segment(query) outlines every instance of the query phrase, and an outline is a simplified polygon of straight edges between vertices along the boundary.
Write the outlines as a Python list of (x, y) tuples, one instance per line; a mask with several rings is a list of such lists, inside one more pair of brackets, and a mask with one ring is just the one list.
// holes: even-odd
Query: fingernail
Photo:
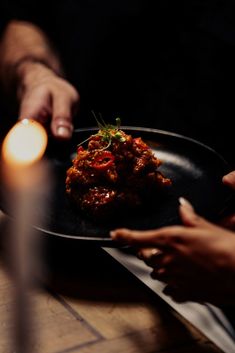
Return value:
[(62, 126), (59, 126), (57, 129), (57, 136), (65, 138), (67, 138), (71, 137), (72, 131), (70, 128)]
[(186, 199), (184, 197), (180, 197), (179, 200), (180, 205), (190, 210), (194, 210), (194, 209), (191, 203)]
[(154, 248), (154, 249), (151, 250), (151, 256), (155, 256), (159, 254), (161, 252), (159, 250)]
[(116, 237), (116, 233), (114, 231), (110, 231), (110, 237), (113, 239), (117, 238)]
[(235, 171), (233, 171), (223, 176), (223, 181), (229, 182), (231, 182), (229, 181), (234, 182), (235, 176)]

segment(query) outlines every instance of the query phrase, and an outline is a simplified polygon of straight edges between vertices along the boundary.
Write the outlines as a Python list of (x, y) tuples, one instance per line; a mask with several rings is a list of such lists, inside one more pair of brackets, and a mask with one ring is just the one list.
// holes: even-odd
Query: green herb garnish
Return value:
[(92, 113), (97, 123), (97, 125), (99, 129), (98, 133), (95, 134), (86, 139), (77, 145), (77, 147), (78, 147), (88, 141), (93, 137), (96, 136), (100, 136), (102, 141), (107, 143), (107, 145), (100, 150), (103, 150), (108, 149), (110, 146), (113, 140), (117, 140), (120, 142), (124, 142), (127, 140), (126, 139), (122, 134), (120, 130), (121, 123), (121, 119), (118, 117), (114, 120), (116, 120), (116, 125), (109, 124), (105, 123), (100, 113), (99, 116), (99, 120), (97, 117), (94, 112), (93, 110)]

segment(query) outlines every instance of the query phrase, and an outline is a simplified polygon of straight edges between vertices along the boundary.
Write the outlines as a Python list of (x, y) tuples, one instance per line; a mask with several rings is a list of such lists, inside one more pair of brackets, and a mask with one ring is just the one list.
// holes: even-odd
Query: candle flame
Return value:
[(23, 119), (15, 124), (11, 130), (8, 133), (3, 141), (2, 150), (3, 159), (8, 163), (12, 165), (24, 166), (28, 166), (36, 162), (41, 159), (46, 149), (48, 139), (46, 131), (42, 125), (38, 122), (34, 120), (30, 119)]

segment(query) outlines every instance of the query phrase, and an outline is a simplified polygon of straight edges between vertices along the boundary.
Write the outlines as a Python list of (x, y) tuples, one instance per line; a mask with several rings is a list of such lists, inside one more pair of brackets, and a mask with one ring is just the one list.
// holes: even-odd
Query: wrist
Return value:
[(51, 76), (63, 77), (62, 72), (59, 68), (53, 67), (53, 65), (49, 65), (45, 60), (28, 57), (24, 57), (16, 63), (14, 74), (15, 74), (15, 88), (18, 98), (22, 97), (23, 92), (31, 87), (37, 83)]
[(18, 90), (21, 90), (23, 86), (31, 81), (31, 77), (34, 77), (34, 75), (43, 75), (43, 73), (49, 75), (49, 74), (54, 75), (61, 77), (65, 77), (64, 76), (62, 69), (58, 61), (56, 60), (47, 60), (42, 58), (36, 57), (33, 55), (27, 55), (22, 57), (13, 63), (6, 65), (6, 69), (5, 74), (3, 73), (2, 77), (3, 87), (5, 87), (6, 91), (12, 94), (17, 94)]
[(16, 78), (19, 79), (23, 77), (27, 72), (30, 67), (33, 67), (38, 64), (39, 65), (45, 67), (45, 68), (50, 70), (56, 74), (58, 76), (63, 76), (63, 73), (61, 68), (58, 62), (54, 60), (53, 62), (51, 59), (50, 63), (48, 60), (42, 58), (38, 58), (32, 55), (26, 55), (18, 60), (14, 65), (14, 69)]

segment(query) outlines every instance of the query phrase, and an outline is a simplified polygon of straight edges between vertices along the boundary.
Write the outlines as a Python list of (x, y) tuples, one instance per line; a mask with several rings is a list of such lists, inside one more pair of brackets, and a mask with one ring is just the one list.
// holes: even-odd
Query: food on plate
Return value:
[[(136, 209), (147, 204), (151, 198), (158, 193), (161, 188), (172, 184), (171, 180), (167, 178), (159, 171), (159, 167), (162, 163), (154, 154), (150, 147), (143, 141), (141, 137), (133, 137), (120, 129), (120, 119), (116, 118), (117, 126), (98, 122), (99, 131), (92, 135), (86, 140), (78, 145), (76, 155), (72, 162), (72, 166), (67, 170), (66, 177), (66, 192), (76, 205), (86, 214), (95, 217), (116, 216), (126, 210)], [(87, 143), (87, 148), (83, 148), (85, 143)]]

